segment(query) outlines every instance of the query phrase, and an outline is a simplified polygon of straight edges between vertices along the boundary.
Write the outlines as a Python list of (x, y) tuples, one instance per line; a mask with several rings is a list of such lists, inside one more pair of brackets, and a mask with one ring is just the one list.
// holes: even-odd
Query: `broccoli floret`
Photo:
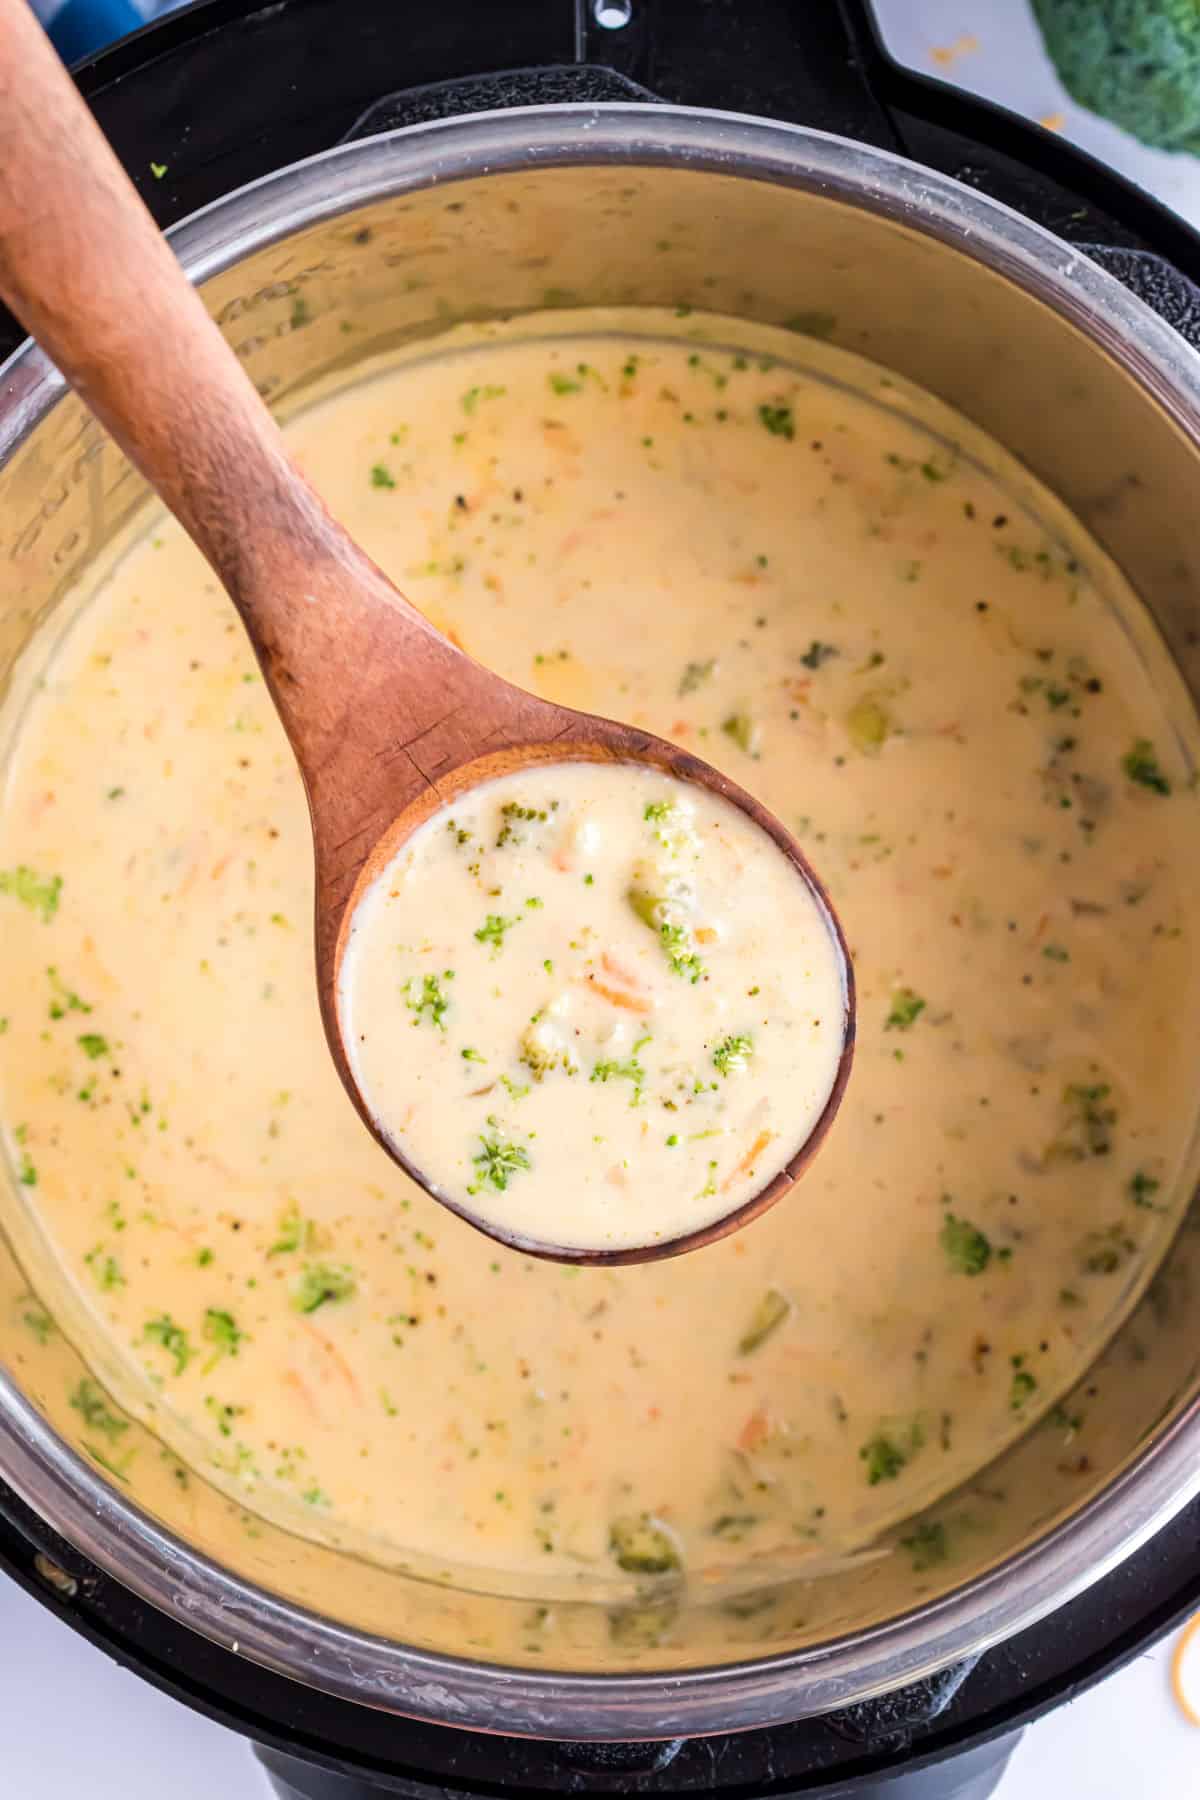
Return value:
[(618, 1566), (628, 1573), (647, 1575), (665, 1575), (679, 1571), (681, 1564), (679, 1550), (667, 1529), (649, 1514), (644, 1513), (616, 1518), (610, 1526), (609, 1548)]
[(521, 1033), (517, 1058), (539, 1084), (552, 1070), (563, 1069), (569, 1074), (577, 1073), (579, 1065), (573, 1051), (558, 1028), (542, 1020), (538, 1014)]
[(1200, 152), (1200, 9), (1194, 0), (1033, 0), (1033, 9), (1048, 52), (1069, 95), (1081, 105), (1125, 129), (1142, 142), (1166, 150)]
[[(505, 1191), (514, 1174), (531, 1168), (528, 1150), (523, 1146), (494, 1135), (480, 1135), (481, 1151), (471, 1159), (479, 1170), (479, 1182), (490, 1186), (498, 1191)], [(476, 1189), (472, 1187), (467, 1191), (474, 1193)]]

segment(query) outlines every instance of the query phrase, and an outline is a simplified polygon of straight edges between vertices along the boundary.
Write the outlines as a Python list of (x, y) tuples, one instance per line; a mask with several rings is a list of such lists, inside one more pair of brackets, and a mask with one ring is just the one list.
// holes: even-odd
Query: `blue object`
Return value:
[(141, 27), (145, 22), (145, 12), (132, 0), (68, 0), (56, 9), (44, 0), (34, 5), (63, 61), (70, 65), (96, 52), (112, 41)]

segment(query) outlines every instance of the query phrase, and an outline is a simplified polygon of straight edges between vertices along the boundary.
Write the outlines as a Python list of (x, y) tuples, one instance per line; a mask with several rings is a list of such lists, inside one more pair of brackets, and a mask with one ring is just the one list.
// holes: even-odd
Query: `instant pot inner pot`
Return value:
[[(1137, 347), (1099, 342), (1030, 290), (1031, 277), (988, 267), (964, 249), (864, 206), (795, 186), (694, 167), (608, 165), (499, 172), (372, 200), (250, 251), (232, 233), (202, 291), (265, 398), (284, 416), (348, 378), (362, 361), (468, 320), (609, 303), (710, 310), (829, 337), (934, 391), (1010, 448), (1070, 506), (1121, 565), (1152, 610), (1194, 694), (1200, 674), (1189, 545), (1200, 477), (1195, 449), (1162, 404), (1117, 359)], [(956, 1536), (956, 1557), (938, 1563), (910, 1551), (918, 1525), (897, 1532), (895, 1548), (834, 1577), (794, 1582), (738, 1600), (663, 1589), (615, 1612), (581, 1601), (560, 1608), (556, 1666), (571, 1673), (698, 1669), (851, 1640), (982, 1577), (1089, 1505), (1190, 1403), (1200, 1351), (1192, 1323), (1198, 1235), (1189, 1219), (1162, 1269), (1089, 1379), (1082, 1423), (1068, 1435), (1050, 1419), (924, 1522), (969, 1512), (976, 1529)], [(174, 1463), (132, 1423), (128, 1433), (149, 1445), (137, 1491), (118, 1493), (192, 1548), (271, 1594), (357, 1631), (456, 1656), (544, 1670), (524, 1628), (533, 1597), (483, 1594), (370, 1564), (257, 1519)], [(143, 484), (72, 398), (29, 362), (16, 367), (0, 493), (7, 575), (0, 593), (0, 667), (7, 682), (24, 646), (61, 598), (103, 564), (149, 503)], [(0, 1252), (0, 1356), (16, 1383), (77, 1455), (83, 1421), (68, 1400), (86, 1369), (65, 1334), (51, 1327), (11, 1244)], [(138, 1537), (128, 1517), (99, 1525), (109, 1544)], [(108, 1481), (81, 1457), (64, 1465), (80, 1483)], [(803, 1662), (795, 1666), (792, 1713), (807, 1711)], [(403, 140), (391, 148), (391, 187), (406, 180)], [(13, 1430), (12, 1399), (0, 1392), (0, 1432)]]

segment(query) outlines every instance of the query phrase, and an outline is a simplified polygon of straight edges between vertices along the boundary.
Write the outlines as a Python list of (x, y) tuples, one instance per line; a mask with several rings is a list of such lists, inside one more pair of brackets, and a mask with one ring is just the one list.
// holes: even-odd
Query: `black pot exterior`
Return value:
[[(844, 1714), (765, 1731), (632, 1748), (626, 1763), (604, 1767), (596, 1748), (469, 1734), (395, 1718), (300, 1687), (206, 1641), (148, 1607), (117, 1583), (98, 1574), (0, 1484), (0, 1568), (72, 1628), (163, 1692), (255, 1742), (272, 1773), (303, 1800), (383, 1800), (389, 1795), (418, 1800), (529, 1800), (550, 1793), (715, 1794), (726, 1800), (869, 1795), (875, 1783), (889, 1800), (910, 1800), (893, 1782), (911, 1778), (913, 1800), (983, 1800), (1025, 1726), (1139, 1655), (1200, 1603), (1200, 1502), (1190, 1506), (1132, 1558), (1053, 1617), (983, 1656), (976, 1666)], [(939, 1786), (963, 1776), (977, 1786)]]

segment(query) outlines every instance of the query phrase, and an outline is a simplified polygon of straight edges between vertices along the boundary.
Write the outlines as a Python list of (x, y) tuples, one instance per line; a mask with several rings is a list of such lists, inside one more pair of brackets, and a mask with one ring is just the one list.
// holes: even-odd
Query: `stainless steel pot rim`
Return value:
[[(1200, 1490), (1200, 1400), (1188, 1407), (1099, 1495), (1042, 1539), (935, 1604), (819, 1648), (681, 1674), (579, 1676), (512, 1669), (420, 1651), (340, 1626), (236, 1577), (161, 1527), (66, 1446), (6, 1374), (0, 1372), (0, 1474), (25, 1503), (91, 1562), (149, 1603), (211, 1640), (281, 1674), (347, 1700), (448, 1725), (541, 1737), (595, 1740), (666, 1738), (769, 1726), (829, 1711), (910, 1682), (1012, 1636), (1076, 1595), (1135, 1551)], [(1200, 443), (1200, 360), (1163, 320), (1078, 251), (979, 192), (885, 152), (803, 128), (734, 114), (620, 103), (509, 110), (411, 127), (327, 152), (247, 186), (194, 215), (170, 234), (187, 272), (199, 282), (296, 231), (374, 200), (465, 179), (558, 165), (675, 166), (791, 185), (849, 203), (949, 243), (1051, 305), (1125, 368), (1193, 441)], [(0, 371), (0, 394), (10, 413), (0, 425), (0, 463), (7, 459), (59, 397), (63, 382), (42, 354), (28, 343)]]

